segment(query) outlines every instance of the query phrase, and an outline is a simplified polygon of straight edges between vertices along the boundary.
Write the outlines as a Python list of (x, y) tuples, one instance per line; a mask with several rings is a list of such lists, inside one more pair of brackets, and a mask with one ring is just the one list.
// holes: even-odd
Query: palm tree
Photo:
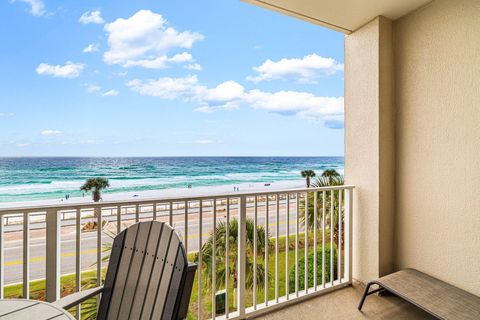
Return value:
[(324, 170), (321, 176), (325, 178), (329, 179), (330, 183), (330, 185), (334, 185), (336, 184), (332, 184), (333, 179), (336, 178), (340, 177), (340, 175), (336, 170), (332, 169), (328, 169)]
[(108, 179), (107, 179), (100, 177), (95, 177), (97, 178), (92, 178), (88, 179), (80, 189), (80, 190), (85, 191), (87, 192), (92, 191), (92, 195), (93, 199), (94, 202), (98, 202), (101, 198), (101, 190), (105, 189), (110, 186), (109, 183)]
[[(235, 290), (238, 286), (238, 272), (237, 268), (238, 250), (238, 220), (233, 218), (227, 226), (227, 222), (219, 222), (214, 230), (210, 234), (209, 238), (203, 245), (201, 250), (202, 254), (202, 265), (204, 284), (206, 288), (212, 288), (212, 265), (213, 259), (216, 259), (216, 288), (220, 288), (225, 287), (225, 278), (227, 261), (226, 240), (226, 233), (227, 227), (229, 232), (228, 272), (233, 278), (232, 285)], [(249, 290), (253, 288), (253, 264), (254, 242), (254, 221), (251, 219), (246, 219), (246, 286)], [(257, 233), (257, 266), (256, 271), (258, 287), (263, 287), (265, 283), (265, 268), (263, 262), (263, 258), (265, 254), (265, 241), (269, 236), (263, 227), (257, 226), (256, 235)], [(212, 255), (213, 237), (215, 232), (215, 253)], [(273, 245), (268, 239), (269, 253), (273, 251)], [(195, 260), (198, 264), (198, 254), (196, 254)]]
[[(317, 177), (312, 183), (312, 187), (316, 188), (343, 185), (344, 183), (344, 177), (340, 175), (334, 170), (333, 171), (339, 176), (335, 176), (323, 177), (325, 176)], [(305, 215), (305, 202), (301, 203), (300, 208), (303, 215), (299, 218), (303, 223), (306, 215), (308, 217), (308, 226), (311, 231), (314, 227), (314, 192), (310, 192), (308, 195), (308, 214)], [(334, 241), (338, 243), (339, 235), (338, 221), (339, 213), (339, 192), (334, 192), (333, 202), (334, 208), (334, 225), (333, 229)], [(325, 222), (326, 226), (330, 226), (331, 215), (330, 210), (332, 202), (331, 192), (327, 191), (325, 194), (326, 217)], [(317, 192), (317, 212), (321, 213), (323, 209), (322, 207), (323, 203), (323, 191)], [(322, 214), (317, 214), (317, 226), (321, 226)], [(344, 220), (344, 210), (342, 207), (341, 214), (341, 220), (342, 224)], [(343, 230), (340, 237), (343, 243)]]
[(315, 177), (316, 174), (315, 173), (313, 170), (304, 170), (302, 171), (301, 172), (301, 176), (306, 179), (306, 187), (309, 188), (310, 186), (310, 182), (311, 178)]
[(332, 186), (336, 186), (343, 185), (344, 183), (344, 176), (339, 174), (334, 170), (330, 170), (334, 172), (334, 174), (332, 175), (328, 175), (324, 176), (325, 171), (320, 178), (319, 176), (318, 178), (313, 181), (312, 186), (315, 188), (325, 187)]

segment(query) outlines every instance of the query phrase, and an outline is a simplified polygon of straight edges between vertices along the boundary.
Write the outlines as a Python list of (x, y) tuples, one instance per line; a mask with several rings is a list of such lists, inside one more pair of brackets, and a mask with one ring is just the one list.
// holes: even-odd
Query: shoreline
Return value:
[[(230, 184), (211, 186), (203, 186), (192, 188), (175, 188), (156, 190), (148, 190), (132, 192), (128, 192), (108, 193), (102, 194), (102, 201), (108, 202), (111, 201), (120, 201), (132, 199), (173, 198), (189, 196), (194, 197), (214, 195), (236, 192), (241, 193), (246, 191), (250, 192), (288, 189), (304, 187), (305, 182), (302, 180), (285, 180), (279, 181), (260, 183), (259, 182), (251, 183)], [(67, 200), (63, 199), (51, 199), (10, 202), (6, 202), (0, 203), (0, 209), (4, 209), (28, 206), (30, 207), (35, 206), (46, 206), (68, 204), (78, 204), (93, 203), (90, 194), (84, 197), (73, 197)], [(235, 186), (239, 189), (237, 191), (233, 190)]]

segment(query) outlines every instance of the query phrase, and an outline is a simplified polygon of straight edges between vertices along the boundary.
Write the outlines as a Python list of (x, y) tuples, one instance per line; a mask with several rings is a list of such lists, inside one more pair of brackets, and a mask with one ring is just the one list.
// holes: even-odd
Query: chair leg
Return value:
[(360, 302), (358, 306), (358, 310), (362, 311), (361, 310), (362, 308), (365, 300), (367, 296), (368, 294), (369, 296), (369, 290), (371, 286), (374, 283), (369, 282), (366, 287), (364, 291), (363, 295)]

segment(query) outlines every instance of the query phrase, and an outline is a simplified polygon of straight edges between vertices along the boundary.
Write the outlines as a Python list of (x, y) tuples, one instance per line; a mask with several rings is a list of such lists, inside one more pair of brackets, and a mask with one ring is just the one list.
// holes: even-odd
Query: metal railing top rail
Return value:
[(145, 205), (154, 203), (194, 201), (228, 198), (266, 196), (280, 194), (300, 193), (321, 191), (354, 189), (354, 185), (339, 185), (337, 186), (319, 187), (286, 189), (270, 190), (266, 191), (260, 190), (246, 192), (214, 193), (210, 193), (207, 195), (187, 195), (179, 197), (165, 197), (138, 199), (118, 200), (95, 202), (81, 202), (65, 204), (66, 203), (39, 205), (32, 205), (13, 207), (0, 207), (0, 216), (22, 212), (34, 212), (51, 209), (55, 209), (56, 211), (73, 210), (91, 208), (115, 206), (128, 206)]

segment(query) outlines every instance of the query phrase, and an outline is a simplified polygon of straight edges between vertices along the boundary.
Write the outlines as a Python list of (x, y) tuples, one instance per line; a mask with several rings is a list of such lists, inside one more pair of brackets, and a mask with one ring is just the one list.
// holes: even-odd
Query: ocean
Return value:
[(104, 191), (104, 194), (184, 188), (190, 184), (193, 188), (198, 187), (241, 184), (250, 183), (269, 183), (281, 181), (301, 181), (300, 171), (307, 169), (315, 170), (319, 174), (326, 169), (334, 169), (343, 174), (344, 162), (344, 157), (170, 157), (98, 158), (64, 157), (44, 158), (0, 158), (0, 202), (12, 202), (63, 198), (67, 193), (72, 197), (82, 197), (82, 192), (78, 189), (86, 179), (93, 177), (104, 177), (109, 179), (111, 187)]

